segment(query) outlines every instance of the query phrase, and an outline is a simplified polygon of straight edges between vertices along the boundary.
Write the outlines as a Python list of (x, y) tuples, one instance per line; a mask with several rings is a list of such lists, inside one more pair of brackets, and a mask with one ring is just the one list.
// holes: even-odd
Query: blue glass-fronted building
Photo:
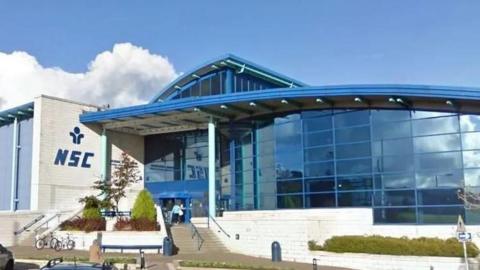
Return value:
[(157, 199), (180, 199), (192, 207), (192, 216), (216, 215), (219, 209), (229, 211), (353, 207), (368, 207), (373, 209), (374, 222), (378, 224), (453, 224), (461, 214), (468, 224), (478, 224), (480, 218), (476, 212), (466, 209), (457, 194), (465, 189), (476, 191), (480, 185), (480, 90), (471, 88), (404, 85), (309, 86), (303, 83), (232, 55), (227, 55), (208, 62), (181, 76), (158, 94), (148, 104), (83, 114), (80, 118), (83, 124), (102, 126), (107, 140), (109, 130), (134, 134), (145, 138), (145, 185)]

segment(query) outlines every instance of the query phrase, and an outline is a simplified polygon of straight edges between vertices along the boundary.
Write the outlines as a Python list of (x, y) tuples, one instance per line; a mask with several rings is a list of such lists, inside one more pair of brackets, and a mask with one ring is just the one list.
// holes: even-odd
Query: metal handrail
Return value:
[(192, 235), (192, 239), (194, 239), (196, 235), (197, 239), (197, 250), (200, 250), (204, 242), (204, 240), (202, 236), (200, 234), (198, 230), (194, 224), (192, 223), (190, 223), (191, 231)]
[(41, 228), (43, 226), (55, 218), (57, 218), (62, 214), (58, 213), (57, 213), (46, 220), (39, 225), (38, 225), (36, 229), (34, 229), (34, 232), (37, 233)]
[(27, 230), (41, 220), (46, 216), (42, 214), (43, 215), (40, 215), (33, 220), (31, 221), (20, 229), (14, 232), (14, 235), (18, 235), (22, 233)]
[(216, 220), (213, 216), (209, 215), (210, 218), (217, 226), (228, 238), (231, 238), (230, 234), (227, 233), (223, 228)]

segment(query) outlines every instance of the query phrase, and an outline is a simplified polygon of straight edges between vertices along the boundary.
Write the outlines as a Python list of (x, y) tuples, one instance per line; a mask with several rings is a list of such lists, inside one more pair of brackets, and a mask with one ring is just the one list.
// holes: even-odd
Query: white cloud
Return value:
[(67, 72), (58, 67), (44, 67), (32, 56), (25, 52), (14, 52), (9, 54), (0, 52), (0, 109), (5, 109), (32, 101), (34, 97), (43, 94), (56, 96), (99, 105), (107, 104), (116, 107), (145, 103), (178, 75), (173, 66), (166, 57), (150, 53), (148, 50), (133, 45), (129, 43), (114, 44), (112, 51), (106, 51), (99, 54), (89, 64), (86, 73), (73, 73)]

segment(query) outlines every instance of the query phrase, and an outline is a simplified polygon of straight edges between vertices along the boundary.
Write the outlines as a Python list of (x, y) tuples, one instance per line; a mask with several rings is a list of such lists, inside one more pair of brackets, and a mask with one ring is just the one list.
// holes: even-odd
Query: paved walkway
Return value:
[[(170, 257), (166, 257), (156, 254), (146, 254), (147, 269), (153, 269), (170, 270), (173, 268), (168, 268), (168, 264), (170, 264), (175, 260), (194, 260), (207, 261), (226, 262), (233, 263), (256, 266), (264, 266), (277, 267), (283, 269), (308, 270), (312, 270), (312, 265), (308, 264), (291, 262), (280, 262), (274, 263), (267, 259), (260, 258), (231, 253), (197, 253), (193, 254), (180, 254)], [(9, 249), (14, 253), (16, 258), (23, 259), (31, 259), (65, 257), (71, 258), (75, 257), (79, 258), (80, 257), (88, 258), (89, 255), (87, 251), (63, 251), (57, 252), (51, 249), (36, 250), (34, 247), (14, 247)], [(138, 257), (138, 254), (130, 253), (126, 253), (122, 254), (118, 253), (107, 253), (105, 257)], [(325, 266), (317, 268), (320, 270), (341, 270), (347, 268), (328, 267)], [(24, 269), (21, 264), (15, 269)], [(30, 269), (32, 268), (30, 264)]]

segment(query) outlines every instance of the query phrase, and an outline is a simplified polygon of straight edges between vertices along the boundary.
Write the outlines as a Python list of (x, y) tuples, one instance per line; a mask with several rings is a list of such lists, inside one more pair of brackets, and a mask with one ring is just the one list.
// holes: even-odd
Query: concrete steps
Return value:
[[(21, 246), (35, 246), (36, 238), (36, 233), (32, 230), (28, 230), (24, 232), (24, 234), (28, 234), (28, 236), (24, 238), (20, 241), (18, 245)], [(41, 234), (47, 230), (46, 228), (40, 228), (37, 233), (40, 234)]]
[(178, 248), (178, 254), (200, 253), (219, 252), (227, 252), (227, 250), (223, 244), (211, 230), (207, 228), (197, 228), (199, 233), (204, 240), (203, 244), (201, 246), (200, 250), (198, 250), (197, 245), (197, 239), (196, 237), (192, 239), (190, 226), (181, 224), (171, 227), (171, 231), (174, 243)]

